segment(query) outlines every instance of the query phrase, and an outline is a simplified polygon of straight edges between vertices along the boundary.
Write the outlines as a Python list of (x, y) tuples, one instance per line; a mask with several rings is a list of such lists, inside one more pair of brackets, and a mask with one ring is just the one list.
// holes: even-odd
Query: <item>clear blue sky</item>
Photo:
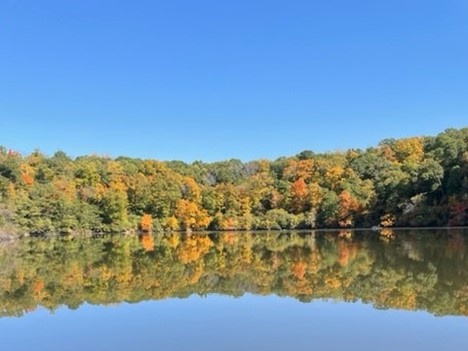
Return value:
[(437, 134), (449, 127), (468, 126), (468, 2), (464, 0), (396, 0), (258, 1), (252, 0), (218, 1), (83, 0), (77, 1), (49, 0), (0, 0), (0, 144), (26, 153), (37, 148), (48, 154), (60, 149), (74, 156), (92, 153), (162, 159), (201, 160), (209, 161), (233, 158), (247, 160), (295, 154), (303, 150), (330, 151), (375, 145), (382, 138)]

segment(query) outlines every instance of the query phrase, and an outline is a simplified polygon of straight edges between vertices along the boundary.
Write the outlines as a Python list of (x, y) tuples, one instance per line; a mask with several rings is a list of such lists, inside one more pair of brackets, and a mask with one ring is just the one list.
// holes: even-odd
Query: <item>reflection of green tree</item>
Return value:
[(402, 233), (393, 241), (383, 241), (369, 233), (356, 233), (351, 237), (341, 239), (334, 233), (307, 233), (293, 232), (247, 233), (239, 234), (231, 232), (193, 235), (185, 234), (166, 234), (154, 236), (154, 250), (148, 251), (137, 236), (104, 236), (79, 238), (69, 237), (24, 240), (7, 247), (0, 247), (0, 307), (2, 315), (20, 315), (41, 305), (52, 310), (63, 304), (75, 309), (84, 302), (95, 304), (106, 304), (124, 301), (135, 302), (144, 300), (214, 293), (239, 296), (247, 292), (264, 295), (271, 294), (293, 297), (305, 302), (318, 298), (328, 298), (349, 301), (362, 300), (380, 308), (423, 309), (435, 314), (467, 315), (468, 295), (468, 259), (466, 241), (463, 231), (449, 233), (431, 233), (431, 238), (417, 232)]

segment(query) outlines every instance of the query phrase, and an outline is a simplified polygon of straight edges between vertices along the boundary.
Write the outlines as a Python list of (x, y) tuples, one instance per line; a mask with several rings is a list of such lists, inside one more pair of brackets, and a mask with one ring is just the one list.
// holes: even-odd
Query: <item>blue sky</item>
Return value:
[(1, 0), (0, 8), (0, 144), (26, 153), (37, 148), (48, 154), (60, 149), (74, 156), (91, 153), (149, 158), (211, 161), (232, 158), (247, 160), (291, 155), (306, 149), (331, 151), (372, 146), (384, 138), (436, 134), (447, 128), (468, 126), (468, 3), (464, 0), (410, 0), (244, 1), (196, 1), (40, 0)]

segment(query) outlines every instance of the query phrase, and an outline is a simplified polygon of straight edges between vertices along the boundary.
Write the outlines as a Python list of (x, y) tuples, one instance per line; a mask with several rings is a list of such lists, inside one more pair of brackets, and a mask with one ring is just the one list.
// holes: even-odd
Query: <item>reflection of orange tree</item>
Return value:
[(75, 307), (85, 302), (105, 304), (123, 301), (136, 301), (189, 295), (195, 293), (205, 294), (211, 292), (239, 295), (246, 292), (292, 296), (306, 302), (316, 298), (331, 298), (349, 300), (361, 299), (383, 308), (425, 309), (438, 314), (467, 314), (468, 297), (466, 264), (464, 260), (466, 248), (463, 238), (457, 237), (457, 245), (453, 245), (453, 240), (438, 241), (436, 246), (427, 245), (427, 240), (405, 239), (405, 252), (396, 241), (382, 242), (373, 235), (366, 239), (355, 234), (349, 239), (339, 239), (336, 233), (313, 235), (292, 232), (242, 233), (227, 232), (211, 234), (191, 234), (169, 233), (160, 235), (128, 236), (107, 236), (92, 238), (53, 238), (46, 240), (29, 239), (19, 242), (15, 249), (1, 251), (0, 260), (0, 309), (4, 315), (19, 315), (25, 310), (34, 310), (38, 304), (52, 309), (62, 304)]
[(145, 251), (153, 251), (154, 249), (154, 237), (151, 235), (147, 233), (143, 233), (145, 234), (140, 235), (140, 241)]
[(338, 243), (338, 263), (343, 267), (347, 266), (356, 256), (359, 250), (357, 244), (353, 243), (346, 243), (340, 240)]
[(32, 289), (34, 297), (37, 299), (41, 299), (43, 296), (44, 287), (45, 287), (44, 283), (41, 278), (33, 284), (33, 289)]

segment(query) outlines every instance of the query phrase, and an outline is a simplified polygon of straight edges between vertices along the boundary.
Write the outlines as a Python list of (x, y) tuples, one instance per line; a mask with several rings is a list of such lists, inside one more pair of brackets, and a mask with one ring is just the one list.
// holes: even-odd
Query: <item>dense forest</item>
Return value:
[(341, 301), (362, 301), (384, 309), (424, 310), (437, 315), (468, 315), (468, 258), (466, 229), (435, 230), (427, 238), (427, 231), (410, 230), (399, 234), (393, 240), (365, 231), (356, 232), (350, 237), (344, 234), (350, 230), (342, 230), (338, 236), (336, 232), (304, 232), (274, 231), (267, 233), (252, 233), (219, 232), (190, 234), (177, 232), (139, 235), (55, 236), (48, 238), (26, 238), (0, 247), (0, 316), (19, 316), (40, 306), (53, 310), (65, 305), (75, 309), (85, 302), (93, 304), (113, 304), (125, 301), (134, 302), (189, 296), (193, 294), (205, 295), (213, 293), (240, 297), (245, 293), (294, 297), (304, 302), (325, 298)]
[(97, 232), (197, 230), (231, 230), (353, 227), (440, 226), (468, 226), (468, 128), (449, 129), (434, 137), (418, 137), (382, 140), (379, 145), (364, 150), (352, 149), (342, 152), (318, 153), (304, 151), (292, 157), (246, 162), (234, 159), (211, 163), (197, 161), (190, 164), (179, 161), (164, 162), (123, 157), (114, 158), (91, 155), (72, 158), (60, 151), (49, 157), (37, 150), (26, 156), (4, 147), (0, 147), (0, 232), (11, 234), (69, 233), (80, 231), (92, 231)]

